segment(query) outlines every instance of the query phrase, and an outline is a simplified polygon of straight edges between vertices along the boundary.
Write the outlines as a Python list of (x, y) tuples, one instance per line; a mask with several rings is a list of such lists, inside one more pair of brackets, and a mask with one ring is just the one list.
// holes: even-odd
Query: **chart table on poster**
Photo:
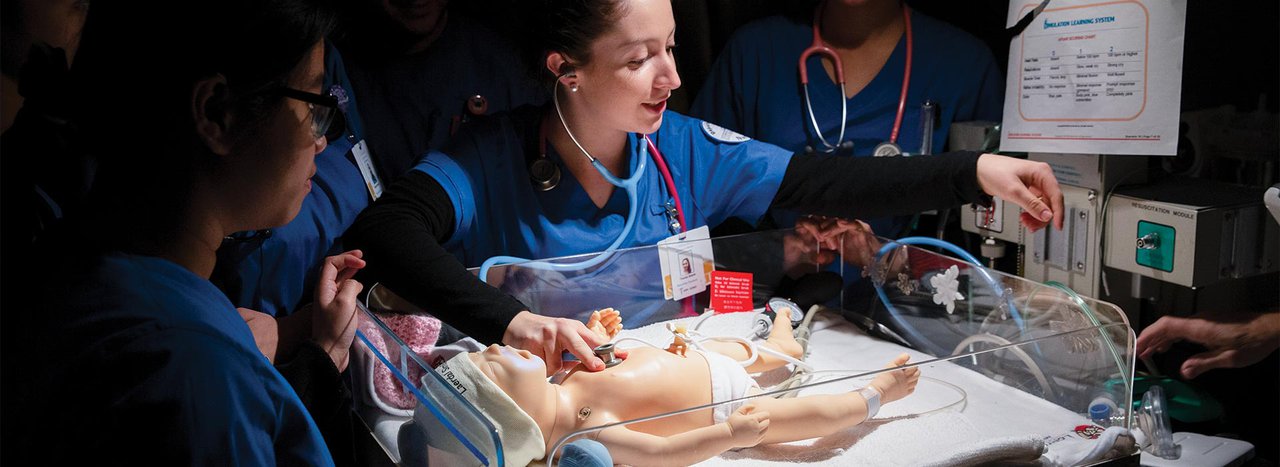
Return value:
[[(1167, 2), (1157, 5), (1131, 0), (1102, 2), (1060, 1), (1052, 3), (1011, 45), (1002, 149), (1018, 151), (1150, 154), (1171, 154), (1175, 147), (1180, 94), (1182, 31), (1186, 3)], [(1015, 21), (1040, 2), (1013, 1), (1009, 17)]]
[[(1129, 27), (1099, 30), (1064, 36), (1050, 33), (1040, 37), (1028, 38), (1022, 65), (1020, 111), (1026, 119), (1068, 119), (1081, 115), (1089, 115), (1091, 119), (1129, 120), (1142, 112), (1145, 101), (1145, 57), (1144, 44), (1134, 44), (1133, 36), (1121, 33)], [(1098, 21), (1114, 21), (1114, 17), (1104, 17)]]

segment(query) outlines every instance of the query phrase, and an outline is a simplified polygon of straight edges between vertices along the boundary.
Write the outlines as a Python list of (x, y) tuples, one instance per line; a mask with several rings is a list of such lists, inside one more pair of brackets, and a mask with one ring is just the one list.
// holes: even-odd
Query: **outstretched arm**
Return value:
[(769, 426), (768, 412), (758, 411), (751, 405), (744, 405), (724, 422), (665, 437), (634, 431), (624, 426), (613, 427), (601, 431), (597, 439), (607, 447), (615, 463), (631, 465), (688, 465), (708, 459), (732, 448), (754, 446), (762, 440)]
[(999, 197), (1022, 207), (1026, 212), (1021, 221), (1034, 231), (1051, 223), (1060, 230), (1062, 223), (1062, 194), (1051, 169), (1047, 164), (969, 151), (961, 151), (926, 157), (850, 157), (798, 154), (792, 156), (771, 206), (809, 214), (849, 218), (861, 218), (908, 214), (934, 209), (948, 208), (969, 202), (978, 202), (984, 194)]

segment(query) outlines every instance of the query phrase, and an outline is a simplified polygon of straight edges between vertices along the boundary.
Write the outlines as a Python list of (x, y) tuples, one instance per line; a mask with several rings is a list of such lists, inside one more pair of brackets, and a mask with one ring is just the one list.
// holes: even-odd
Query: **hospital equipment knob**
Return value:
[(1159, 234), (1152, 232), (1138, 238), (1136, 242), (1136, 247), (1139, 249), (1152, 250), (1158, 248), (1160, 243)]

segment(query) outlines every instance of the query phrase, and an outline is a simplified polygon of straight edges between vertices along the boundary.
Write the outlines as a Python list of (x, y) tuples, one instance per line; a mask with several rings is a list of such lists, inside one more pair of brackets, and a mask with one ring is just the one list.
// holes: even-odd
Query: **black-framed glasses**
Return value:
[(331, 95), (322, 95), (286, 87), (274, 88), (273, 93), (281, 96), (298, 100), (307, 104), (311, 115), (311, 133), (313, 138), (326, 137), (329, 141), (339, 138), (344, 130), (341, 113), (337, 99)]

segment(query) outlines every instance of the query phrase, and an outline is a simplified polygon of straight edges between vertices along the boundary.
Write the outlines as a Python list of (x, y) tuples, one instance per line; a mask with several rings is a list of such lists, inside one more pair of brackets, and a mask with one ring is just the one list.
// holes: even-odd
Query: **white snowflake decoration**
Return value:
[(954, 313), (956, 300), (964, 300), (964, 296), (958, 292), (959, 285), (958, 276), (958, 267), (952, 264), (944, 273), (935, 275), (930, 278), (930, 283), (934, 288), (934, 292), (932, 297), (935, 304), (945, 305), (948, 314)]

